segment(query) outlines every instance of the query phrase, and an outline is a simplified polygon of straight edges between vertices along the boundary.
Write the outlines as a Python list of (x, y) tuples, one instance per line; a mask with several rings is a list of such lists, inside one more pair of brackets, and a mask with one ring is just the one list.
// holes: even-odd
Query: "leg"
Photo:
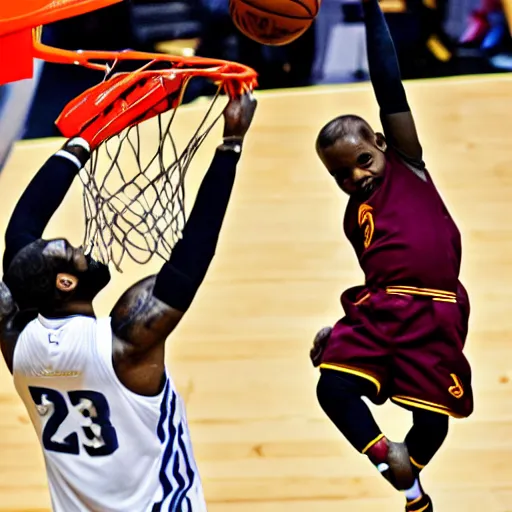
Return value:
[(413, 411), (413, 426), (407, 435), (405, 441), (413, 464), (417, 470), (418, 474), (431, 460), (440, 448), (445, 440), (448, 433), (449, 423), (449, 417), (445, 415), (421, 409), (417, 409)]
[(377, 442), (384, 437), (380, 429), (376, 423), (370, 410), (361, 397), (373, 392), (372, 384), (356, 376), (330, 370), (322, 370), (317, 387), (317, 396), (319, 403), (323, 410), (352, 446), (359, 452), (364, 454)]
[(341, 302), (346, 315), (333, 327), (320, 355), (313, 353), (315, 364), (319, 364), (322, 374), (318, 389), (318, 398), (326, 413), (357, 450), (366, 455), (388, 481), (397, 489), (408, 489), (413, 483), (415, 477), (405, 444), (389, 442), (381, 432), (361, 397), (366, 396), (376, 404), (383, 404), (389, 396), (388, 384), (390, 379), (389, 371), (392, 363), (388, 340), (382, 335), (373, 317), (374, 308), (378, 305), (379, 297), (369, 293), (362, 286), (347, 290), (342, 296)]
[(331, 370), (323, 369), (317, 387), (317, 394), (318, 400), (323, 410), (344, 436), (357, 451), (366, 455), (384, 477), (396, 488), (402, 490), (410, 487), (414, 480), (413, 469), (409, 460), (409, 455), (405, 446), (387, 440), (375, 421), (371, 412), (361, 397), (375, 395), (375, 390), (371, 382), (355, 375)]
[(419, 475), (423, 468), (427, 465), (437, 452), (446, 438), (448, 432), (449, 420), (449, 416), (421, 409), (413, 409), (413, 426), (407, 435), (405, 441), (417, 477), (413, 485), (404, 492), (407, 501), (406, 510), (410, 512), (414, 512), (420, 510), (431, 510), (432, 503), (428, 495), (424, 491), (420, 482)]
[(443, 443), (448, 433), (449, 416), (466, 417), (471, 414), (473, 407), (470, 367), (462, 351), (467, 333), (467, 327), (469, 316), (469, 303), (465, 291), (461, 288), (457, 294), (457, 303), (420, 299), (414, 300), (408, 312), (410, 321), (404, 334), (397, 339), (397, 350), (394, 361), (394, 376), (391, 393), (393, 401), (413, 412), (414, 424), (405, 440), (417, 478), (413, 485), (404, 492), (407, 500), (406, 511), (433, 510), (430, 498), (424, 493), (419, 480), (419, 475), (424, 466), (428, 464)]

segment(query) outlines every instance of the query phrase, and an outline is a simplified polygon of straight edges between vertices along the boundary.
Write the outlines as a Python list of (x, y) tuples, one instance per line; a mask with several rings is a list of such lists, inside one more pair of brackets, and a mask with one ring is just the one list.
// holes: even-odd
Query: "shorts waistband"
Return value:
[(406, 295), (413, 295), (425, 297), (429, 297), (433, 300), (437, 301), (446, 302), (457, 303), (457, 296), (455, 292), (452, 292), (434, 289), (427, 288), (423, 288), (408, 286), (402, 286), (397, 285), (393, 286), (389, 286), (384, 289), (387, 294)]

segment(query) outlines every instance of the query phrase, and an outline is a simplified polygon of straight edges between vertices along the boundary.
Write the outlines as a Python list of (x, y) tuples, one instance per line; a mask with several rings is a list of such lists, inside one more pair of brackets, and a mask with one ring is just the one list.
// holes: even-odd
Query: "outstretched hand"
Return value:
[(224, 129), (224, 137), (235, 137), (243, 139), (249, 128), (252, 122), (257, 105), (257, 101), (254, 97), (251, 90), (238, 97), (232, 98), (229, 102), (224, 111), (224, 118), (225, 122)]
[(323, 353), (325, 349), (328, 340), (330, 336), (332, 331), (332, 327), (324, 327), (315, 335), (313, 346), (310, 352), (310, 357), (312, 362), (315, 367), (317, 367), (321, 364), (322, 360)]

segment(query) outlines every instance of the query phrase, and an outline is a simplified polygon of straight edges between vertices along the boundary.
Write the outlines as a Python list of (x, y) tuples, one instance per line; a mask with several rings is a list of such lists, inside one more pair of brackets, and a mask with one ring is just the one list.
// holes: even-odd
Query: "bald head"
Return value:
[(359, 116), (351, 115), (344, 115), (334, 119), (324, 126), (317, 137), (317, 149), (324, 150), (334, 145), (339, 139), (357, 139), (366, 141), (370, 141), (375, 137), (375, 133), (368, 123)]
[(385, 153), (387, 146), (383, 135), (375, 132), (365, 120), (357, 116), (351, 115), (346, 115), (335, 118), (322, 128), (317, 138), (316, 147), (318, 155), (329, 172), (335, 179), (340, 188), (350, 195), (357, 194), (362, 198), (367, 196), (381, 181), (386, 163)]

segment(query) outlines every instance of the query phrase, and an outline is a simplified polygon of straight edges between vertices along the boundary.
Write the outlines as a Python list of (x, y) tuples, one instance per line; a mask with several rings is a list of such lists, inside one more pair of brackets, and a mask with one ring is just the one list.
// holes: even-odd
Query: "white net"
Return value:
[[(113, 263), (119, 271), (125, 256), (140, 264), (146, 263), (156, 254), (167, 261), (175, 244), (180, 238), (185, 222), (185, 177), (191, 163), (199, 148), (223, 113), (214, 108), (220, 96), (219, 90), (208, 107), (206, 115), (183, 149), (179, 149), (171, 130), (178, 109), (173, 110), (169, 117), (161, 115), (154, 119), (132, 127), (102, 144), (92, 155), (89, 163), (80, 175), (84, 188), (84, 206), (86, 225), (84, 244), (87, 253), (103, 263)], [(158, 137), (144, 137), (144, 126), (149, 122), (158, 124)]]

